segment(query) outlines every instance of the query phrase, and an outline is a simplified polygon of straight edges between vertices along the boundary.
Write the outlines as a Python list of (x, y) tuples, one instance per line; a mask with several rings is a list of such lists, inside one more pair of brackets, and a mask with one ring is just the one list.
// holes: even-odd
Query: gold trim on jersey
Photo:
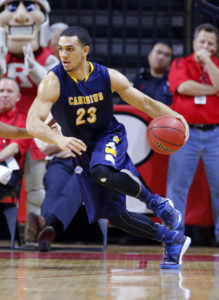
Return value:
[[(87, 61), (90, 66), (90, 71), (86, 76), (84, 80), (84, 82), (86, 82), (90, 76), (94, 69), (94, 67), (92, 63), (88, 61)], [(69, 75), (75, 82), (76, 83), (78, 84), (79, 83), (77, 78), (76, 78), (73, 76)]]

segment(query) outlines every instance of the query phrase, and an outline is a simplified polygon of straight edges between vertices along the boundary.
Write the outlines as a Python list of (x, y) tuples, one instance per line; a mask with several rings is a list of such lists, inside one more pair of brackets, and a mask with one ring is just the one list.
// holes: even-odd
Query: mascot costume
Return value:
[[(47, 47), (48, 43), (48, 35), (50, 6), (47, 0), (22, 1), (0, 0), (0, 77), (8, 76), (16, 79), (20, 86), (22, 96), (18, 106), (19, 111), (27, 115), (30, 106), (36, 96), (38, 84), (52, 67), (59, 63), (58, 59), (54, 56), (51, 49)], [(46, 163), (44, 159), (45, 155), (41, 152), (32, 138), (30, 148), (27, 153), (24, 170), (26, 191), (27, 191), (26, 214), (33, 212), (40, 215), (40, 208), (43, 201), (45, 193), (43, 183), (43, 179)], [(31, 241), (31, 236), (28, 236), (28, 230), (25, 230), (25, 241)]]

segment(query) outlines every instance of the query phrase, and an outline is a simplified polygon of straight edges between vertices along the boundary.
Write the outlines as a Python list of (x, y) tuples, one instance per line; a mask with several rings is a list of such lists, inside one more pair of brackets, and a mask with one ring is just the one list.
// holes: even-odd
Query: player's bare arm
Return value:
[(112, 92), (118, 93), (123, 100), (129, 104), (134, 106), (145, 113), (152, 118), (164, 115), (170, 115), (176, 117), (182, 121), (186, 129), (186, 140), (188, 139), (189, 133), (189, 127), (186, 121), (183, 116), (174, 111), (170, 108), (161, 102), (155, 100), (141, 92), (132, 86), (128, 79), (124, 75), (117, 71), (113, 69), (108, 69), (110, 77), (111, 83)]
[(2, 122), (0, 122), (0, 137), (11, 139), (24, 139), (31, 138), (31, 137), (27, 132), (25, 128), (21, 128), (9, 125)]
[(57, 100), (60, 94), (60, 87), (59, 80), (53, 72), (50, 72), (41, 82), (38, 88), (37, 96), (32, 104), (28, 113), (27, 122), (27, 130), (29, 134), (47, 143), (53, 144), (57, 144), (61, 149), (70, 152), (73, 157), (75, 157), (75, 153), (81, 156), (82, 152), (80, 151), (86, 151), (86, 145), (80, 140), (73, 137), (64, 137), (59, 133), (51, 129), (45, 122), (48, 116), (52, 106)]

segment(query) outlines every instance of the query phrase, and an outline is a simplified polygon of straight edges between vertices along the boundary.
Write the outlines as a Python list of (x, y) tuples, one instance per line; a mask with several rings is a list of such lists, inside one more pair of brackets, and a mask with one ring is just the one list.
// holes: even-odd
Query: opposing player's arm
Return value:
[(41, 82), (38, 88), (37, 96), (31, 106), (28, 113), (27, 119), (27, 123), (26, 127), (29, 134), (47, 143), (56, 144), (63, 150), (69, 151), (74, 158), (75, 154), (71, 152), (73, 151), (77, 154), (82, 155), (81, 151), (86, 151), (86, 145), (80, 140), (73, 137), (64, 137), (59, 133), (51, 129), (45, 122), (53, 104), (58, 100), (60, 93), (60, 84), (58, 79), (56, 75), (51, 71)]
[(189, 130), (188, 125), (183, 116), (174, 111), (170, 108), (161, 102), (155, 100), (145, 94), (134, 88), (125, 76), (119, 72), (113, 69), (109, 69), (109, 72), (111, 83), (112, 92), (117, 92), (123, 100), (129, 104), (134, 106), (144, 112), (149, 116), (153, 118), (164, 115), (170, 115), (178, 118), (182, 121), (185, 126), (186, 130), (186, 139), (187, 141)]
[(0, 137), (11, 139), (22, 139), (31, 138), (31, 137), (27, 132), (25, 128), (21, 128), (9, 125), (2, 122), (0, 122)]

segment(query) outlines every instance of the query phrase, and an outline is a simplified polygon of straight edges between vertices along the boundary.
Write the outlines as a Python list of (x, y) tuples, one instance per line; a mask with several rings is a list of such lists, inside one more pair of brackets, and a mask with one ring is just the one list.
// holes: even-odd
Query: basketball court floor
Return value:
[(184, 262), (183, 267), (179, 270), (160, 270), (159, 264), (162, 259), (162, 248), (158, 246), (114, 246), (110, 245), (105, 252), (97, 251), (96, 248), (89, 250), (85, 248), (63, 248), (58, 245), (54, 245), (53, 251), (46, 253), (41, 253), (37, 251), (10, 250), (1, 243), (0, 258), (0, 300), (68, 300), (72, 299), (79, 300), (141, 300), (165, 299), (169, 300), (182, 299), (219, 299), (219, 249), (215, 248), (205, 248), (191, 247), (184, 257)]

